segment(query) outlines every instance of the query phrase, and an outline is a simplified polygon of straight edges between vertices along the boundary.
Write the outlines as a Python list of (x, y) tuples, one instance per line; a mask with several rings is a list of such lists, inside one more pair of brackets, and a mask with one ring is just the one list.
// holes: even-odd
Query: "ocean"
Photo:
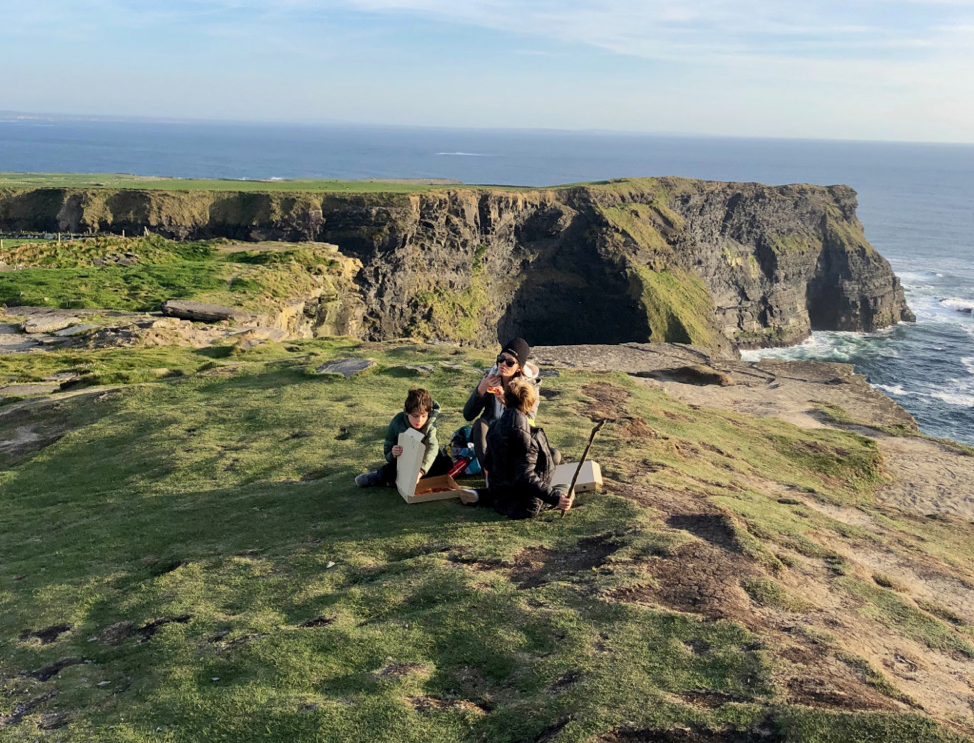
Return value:
[(974, 145), (958, 145), (757, 139), (621, 134), (596, 132), (452, 130), (340, 125), (314, 126), (17, 119), (0, 117), (0, 172), (124, 173), (197, 178), (261, 179), (280, 178), (448, 178), (466, 183), (541, 186), (612, 178), (672, 175), (716, 180), (785, 183), (848, 184), (859, 192), (859, 215), (869, 240), (889, 261), (902, 280), (917, 321), (872, 334), (817, 332), (801, 346), (746, 352), (748, 360), (764, 357), (845, 361), (915, 416), (924, 432), (974, 444)]

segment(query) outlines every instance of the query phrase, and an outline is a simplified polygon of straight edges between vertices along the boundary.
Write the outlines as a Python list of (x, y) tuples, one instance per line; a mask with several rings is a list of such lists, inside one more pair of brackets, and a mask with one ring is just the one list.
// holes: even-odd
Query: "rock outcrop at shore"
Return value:
[(665, 341), (700, 344), (730, 355), (738, 347), (796, 344), (814, 329), (869, 331), (913, 318), (889, 264), (868, 244), (855, 214), (856, 194), (849, 186), (774, 186), (662, 178), (614, 181), (549, 189), (445, 188), (408, 194), (271, 193), (84, 188), (0, 189), (0, 231), (141, 232), (146, 230), (179, 239), (204, 238), (317, 240), (334, 243), (343, 254), (363, 263), (355, 280), (366, 309), (359, 335), (376, 340), (404, 335), (488, 344), (514, 333), (547, 344)]

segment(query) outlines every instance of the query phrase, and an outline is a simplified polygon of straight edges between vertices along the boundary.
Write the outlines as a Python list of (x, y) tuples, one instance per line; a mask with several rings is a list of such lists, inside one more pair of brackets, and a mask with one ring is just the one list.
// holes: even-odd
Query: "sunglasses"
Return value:
[(518, 363), (516, 360), (506, 357), (500, 354), (495, 361), (499, 364), (503, 364), (509, 367), (513, 367)]

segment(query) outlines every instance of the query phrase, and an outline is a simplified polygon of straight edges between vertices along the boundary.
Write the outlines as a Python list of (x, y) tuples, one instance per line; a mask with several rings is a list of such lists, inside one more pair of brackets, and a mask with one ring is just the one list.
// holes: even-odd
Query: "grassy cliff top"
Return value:
[[(948, 519), (929, 519), (883, 507), (872, 496), (886, 478), (875, 440), (835, 429), (804, 430), (779, 420), (686, 405), (628, 375), (565, 370), (545, 381), (541, 420), (554, 444), (577, 458), (595, 418), (614, 417), (592, 450), (606, 477), (606, 493), (581, 495), (570, 514), (517, 523), (452, 500), (407, 506), (394, 490), (355, 488), (353, 476), (380, 463), (382, 433), (412, 384), (426, 386), (442, 406), (441, 440), (463, 422), (457, 411), (493, 356), (473, 349), (334, 339), (239, 347), (114, 349), (0, 357), (0, 373), (7, 381), (40, 379), (56, 371), (83, 371), (91, 381), (115, 385), (53, 399), (0, 404), (0, 738), (6, 741), (530, 741), (609, 743), (624, 741), (855, 742), (961, 741), (974, 723), (948, 701), (966, 699), (957, 679), (974, 665), (974, 629), (950, 599), (974, 571), (971, 531)], [(311, 373), (329, 359), (374, 359), (372, 372), (345, 381)], [(139, 384), (144, 369), (168, 370), (161, 381)], [(909, 581), (883, 564), (916, 566)]]
[[(687, 188), (694, 184), (715, 182), (669, 176), (661, 177), (624, 178), (538, 187), (511, 185), (465, 184), (444, 179), (366, 179), (350, 181), (318, 179), (233, 180), (229, 179), (195, 179), (142, 176), (126, 174), (25, 173), (0, 172), (0, 188), (32, 189), (37, 188), (96, 188), (177, 191), (256, 192), (289, 192), (349, 194), (392, 193), (402, 194), (465, 189), (497, 191), (531, 191), (560, 190), (584, 187), (624, 196), (640, 192), (647, 188), (654, 192), (659, 190), (659, 181), (665, 181), (670, 187)], [(803, 187), (808, 184), (793, 184)]]
[(192, 190), (250, 192), (269, 192), (292, 191), (332, 193), (408, 193), (455, 188), (461, 184), (445, 182), (425, 182), (433, 179), (395, 179), (346, 181), (321, 179), (251, 180), (191, 179), (141, 176), (125, 174), (22, 173), (0, 173), (0, 187), (23, 188), (100, 188), (185, 191)]

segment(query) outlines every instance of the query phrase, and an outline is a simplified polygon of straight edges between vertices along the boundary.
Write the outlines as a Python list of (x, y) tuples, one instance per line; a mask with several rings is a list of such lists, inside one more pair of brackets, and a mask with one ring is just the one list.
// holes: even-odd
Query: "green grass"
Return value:
[(316, 179), (261, 180), (257, 181), (206, 179), (186, 179), (138, 176), (122, 174), (25, 173), (9, 173), (0, 173), (0, 188), (115, 188), (182, 191), (199, 190), (211, 191), (266, 192), (297, 191), (331, 193), (409, 193), (443, 189), (451, 186), (382, 181), (349, 181)]
[[(227, 251), (225, 241), (177, 242), (154, 236), (147, 238), (104, 237), (61, 243), (27, 243), (3, 251), (0, 260), (28, 268), (0, 273), (0, 304), (67, 308), (72, 309), (93, 308), (155, 312), (167, 299), (191, 299), (261, 311), (277, 309), (285, 300), (309, 296), (324, 283), (329, 284), (332, 272), (341, 272), (343, 259), (334, 250), (313, 244), (256, 245), (253, 250)], [(107, 258), (128, 253), (138, 256), (136, 265), (97, 265)]]
[(100, 259), (132, 252), (137, 255), (140, 263), (161, 264), (180, 260), (194, 262), (201, 262), (213, 259), (216, 254), (216, 247), (225, 241), (174, 242), (157, 236), (146, 238), (124, 238), (112, 236), (102, 236), (91, 239), (58, 242), (54, 241), (34, 241), (28, 240), (4, 241), (4, 248), (0, 255), (0, 261), (14, 265), (38, 268), (71, 268), (94, 267)]
[(811, 609), (812, 605), (793, 595), (773, 579), (758, 577), (754, 578), (747, 578), (742, 581), (742, 588), (758, 606), (782, 609), (794, 612), (806, 612)]
[[(31, 244), (35, 244), (47, 242), (46, 240), (14, 238), (3, 238), (2, 241), (3, 251), (24, 245)], [(0, 262), (5, 262), (4, 256), (0, 252)]]
[(11, 306), (15, 305), (57, 307), (69, 309), (95, 308), (130, 310), (157, 311), (166, 299), (197, 297), (202, 294), (216, 293), (226, 289), (227, 280), (223, 272), (213, 266), (183, 265), (174, 263), (164, 266), (84, 268), (78, 269), (29, 269), (13, 272), (0, 273), (0, 302)]
[(968, 658), (974, 658), (974, 646), (956, 632), (945, 622), (920, 610), (894, 592), (872, 584), (849, 577), (843, 577), (839, 583), (842, 588), (865, 602), (860, 612), (924, 644), (931, 649), (952, 651)]
[[(646, 582), (645, 562), (691, 536), (665, 526), (665, 515), (613, 491), (582, 495), (570, 515), (516, 523), (452, 501), (407, 506), (393, 490), (355, 488), (353, 475), (379, 463), (383, 430), (415, 380), (402, 375), (401, 365), (421, 361), (438, 367), (424, 382), (444, 408), (443, 438), (462, 422), (457, 413), (490, 354), (441, 346), (369, 345), (340, 339), (274, 344), (230, 356), (228, 350), (152, 349), (5, 358), (2, 373), (28, 379), (56, 369), (86, 367), (101, 380), (137, 381), (140, 368), (167, 367), (185, 375), (49, 404), (33, 423), (59, 427), (62, 437), (46, 448), (0, 464), (0, 677), (5, 685), (0, 714), (55, 689), (59, 694), (1, 733), (4, 740), (121, 741), (507, 741), (536, 740), (555, 725), (559, 741), (590, 741), (624, 724), (635, 729), (753, 727), (768, 719), (791, 741), (958, 740), (926, 719), (899, 715), (843, 715), (782, 705), (774, 679), (775, 657), (754, 633), (737, 624), (612, 599), (618, 590)], [(863, 438), (842, 432), (808, 432), (778, 421), (689, 408), (624, 376), (563, 371), (544, 383), (562, 394), (542, 406), (540, 418), (554, 443), (576, 457), (588, 436), (578, 414), (592, 402), (587, 385), (605, 382), (631, 394), (624, 406), (658, 434), (637, 440), (612, 425), (604, 431), (593, 452), (609, 477), (679, 492), (689, 487), (717, 505), (741, 504), (739, 535), (758, 558), (794, 515), (789, 507), (735, 484), (767, 474), (841, 502), (862, 502), (862, 462), (875, 454)], [(602, 564), (565, 570), (553, 561), (544, 582), (525, 584), (525, 552), (577, 557), (595, 535), (614, 546)], [(366, 356), (379, 362), (372, 374), (350, 380), (314, 377), (306, 371), (331, 358)], [(737, 701), (711, 710), (681, 703), (680, 693), (719, 693)], [(48, 681), (21, 676), (67, 656), (85, 658)], [(62, 622), (73, 627), (48, 645), (21, 635)], [(96, 638), (118, 622), (130, 622), (134, 634), (113, 645)], [(36, 725), (55, 705), (68, 722), (57, 731), (43, 732)], [(155, 619), (186, 615), (190, 620), (165, 624), (143, 643), (138, 629)], [(794, 455), (804, 441), (829, 447), (812, 458)], [(0, 415), (0, 436), (27, 419)], [(647, 459), (666, 466), (651, 476), (638, 465)], [(439, 361), (462, 362), (470, 372), (437, 366)]]
[(717, 342), (716, 332), (713, 327), (713, 301), (699, 277), (687, 271), (676, 268), (655, 271), (630, 261), (629, 266), (631, 278), (639, 293), (638, 299), (646, 314), (652, 341), (696, 344), (711, 347)]

